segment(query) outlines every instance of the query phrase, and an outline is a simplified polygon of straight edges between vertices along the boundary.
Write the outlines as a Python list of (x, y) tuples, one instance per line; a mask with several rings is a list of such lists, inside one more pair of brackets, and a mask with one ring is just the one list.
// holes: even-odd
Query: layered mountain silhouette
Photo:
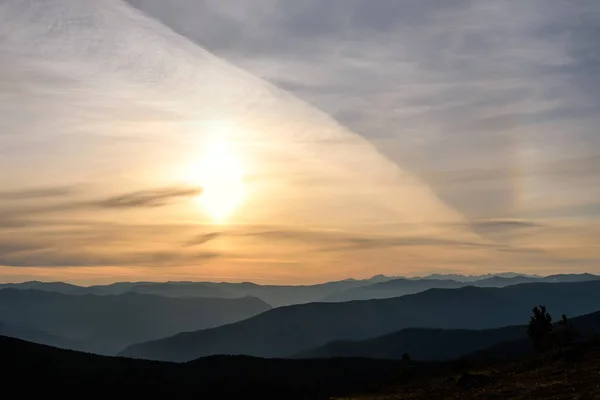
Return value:
[(0, 284), (0, 289), (35, 290), (68, 294), (93, 294), (100, 293), (100, 291), (94, 289), (94, 287), (84, 287), (61, 282), (51, 282), (29, 281), (30, 282)]
[(185, 282), (173, 282), (135, 285), (130, 291), (141, 293), (148, 293), (174, 297), (210, 297), (233, 298), (249, 296), (258, 297), (274, 307), (320, 301), (332, 294), (371, 284), (371, 280), (345, 280), (313, 285), (260, 285), (248, 282), (239, 283)]
[[(475, 356), (484, 351), (486, 355), (503, 356), (519, 356), (523, 352), (529, 352), (531, 348), (527, 334), (527, 325), (520, 325), (493, 329), (475, 330), (457, 329), (459, 330), (410, 328), (372, 339), (361, 341), (338, 341), (298, 354), (295, 358), (362, 357), (384, 359), (400, 359), (407, 352), (413, 360), (430, 361), (450, 360), (468, 356)], [(594, 334), (600, 332), (600, 311), (569, 319), (570, 324), (580, 333), (579, 340), (585, 340)]]
[(257, 398), (264, 399), (327, 399), (359, 391), (372, 390), (382, 384), (389, 384), (397, 375), (399, 362), (387, 360), (350, 359), (316, 360), (276, 360), (247, 357), (214, 356), (183, 364), (165, 363), (103, 356), (61, 349), (0, 336), (0, 365), (5, 390), (16, 386), (22, 397), (37, 397), (42, 390), (44, 396), (57, 395), (61, 398), (80, 398), (83, 393), (91, 393), (92, 397), (127, 396), (148, 398), (167, 397), (173, 399), (193, 398), (226, 399)]
[(86, 287), (58, 282), (39, 282), (35, 281), (16, 284), (0, 284), (0, 289), (8, 288), (26, 290), (30, 289), (68, 294), (92, 294), (101, 295), (130, 293), (151, 294), (169, 297), (203, 297), (226, 298), (240, 298), (250, 296), (260, 298), (272, 306), (281, 306), (319, 301), (335, 293), (381, 281), (384, 279), (374, 277), (374, 280), (350, 280), (336, 281), (313, 285), (263, 285), (247, 282), (238, 283), (220, 282), (120, 282), (108, 285), (98, 285)]
[(531, 308), (538, 304), (544, 304), (557, 315), (565, 314), (575, 316), (593, 312), (600, 309), (600, 281), (568, 283), (530, 283), (498, 288), (480, 288), (471, 286), (457, 289), (431, 289), (424, 292), (397, 298), (339, 303), (315, 303), (277, 308), (240, 322), (211, 329), (178, 334), (172, 337), (131, 346), (119, 354), (124, 356), (157, 360), (186, 361), (200, 357), (218, 354), (239, 354), (263, 357), (290, 357), (336, 340), (363, 340), (391, 333), (408, 327), (455, 329), (486, 329), (521, 324), (528, 319)]
[(43, 344), (56, 347), (68, 349), (74, 349), (82, 346), (78, 343), (63, 337), (58, 336), (41, 330), (29, 328), (30, 327), (19, 325), (12, 325), (0, 322), (0, 335), (10, 337), (26, 340), (34, 343)]
[(106, 285), (80, 286), (62, 282), (51, 282), (29, 281), (28, 282), (18, 283), (10, 283), (0, 284), (0, 289), (33, 290), (66, 294), (80, 295), (89, 294), (102, 295), (121, 294), (133, 291), (134, 287), (151, 283), (149, 282), (118, 282)]
[[(113, 354), (132, 343), (166, 337), (181, 332), (214, 327), (245, 319), (270, 309), (269, 305), (257, 298), (249, 297), (237, 299), (197, 298), (169, 298), (160, 296), (129, 293), (118, 295), (67, 295), (59, 293), (34, 290), (5, 289), (0, 291), (0, 321), (12, 326), (24, 325), (30, 328), (47, 332), (60, 337), (68, 338), (78, 343), (77, 349), (103, 354)], [(15, 335), (24, 338), (29, 336)]]
[(418, 280), (404, 279), (395, 279), (387, 281), (350, 289), (343, 292), (333, 294), (323, 299), (323, 301), (334, 302), (340, 302), (358, 300), (380, 299), (396, 297), (420, 292), (434, 288), (446, 288), (450, 289), (463, 287), (474, 284), (451, 280), (425, 279)]
[(274, 307), (325, 301), (332, 302), (398, 297), (403, 295), (416, 293), (433, 288), (457, 288), (471, 285), (483, 287), (500, 287), (529, 282), (572, 282), (594, 280), (600, 280), (600, 276), (589, 274), (576, 274), (552, 275), (546, 277), (506, 273), (492, 275), (488, 274), (479, 276), (454, 274), (407, 278), (378, 275), (362, 280), (349, 279), (312, 285), (264, 285), (248, 282), (237, 283), (221, 282), (119, 282), (107, 285), (96, 285), (87, 287), (58, 282), (41, 282), (35, 281), (16, 284), (0, 284), (0, 288), (31, 289), (69, 294), (91, 294), (102, 295), (131, 293), (151, 294), (169, 297), (206, 297), (225, 298), (258, 297)]
[(385, 398), (403, 399), (430, 398), (438, 399), (463, 398), (497, 399), (510, 397), (527, 399), (540, 398), (599, 398), (598, 378), (600, 354), (600, 341), (595, 340), (556, 349), (538, 356), (520, 357), (514, 360), (474, 359), (427, 363), (411, 361), (408, 365), (403, 361), (351, 358), (300, 360), (266, 359), (241, 356), (214, 356), (180, 364), (100, 356), (35, 344), (17, 339), (0, 336), (0, 365), (5, 389), (18, 388), (21, 397), (53, 396), (57, 395), (64, 399), (81, 397), (81, 393), (91, 393), (97, 397), (120, 396), (145, 397), (241, 399), (246, 398), (304, 400), (308, 399), (321, 400), (339, 398), (371, 400)]
[(358, 300), (379, 299), (395, 297), (416, 293), (433, 288), (458, 288), (467, 286), (488, 287), (503, 287), (523, 283), (546, 282), (580, 282), (585, 281), (600, 280), (600, 276), (589, 274), (565, 274), (561, 275), (551, 275), (546, 277), (526, 276), (521, 275), (509, 276), (502, 276), (482, 277), (482, 279), (471, 281), (465, 281), (449, 279), (436, 279), (432, 278), (416, 279), (395, 279), (354, 288), (349, 289), (343, 292), (334, 293), (323, 300), (335, 302)]
[[(542, 277), (542, 276), (534, 274), (527, 274), (512, 272), (504, 272), (502, 273), (491, 273), (479, 275), (450, 274), (440, 274), (438, 273), (416, 278), (408, 278), (411, 279), (425, 279), (454, 280), (464, 282), (473, 282), (478, 281), (484, 279), (496, 277), (509, 278), (518, 277), (522, 276), (531, 278)], [(402, 277), (396, 277), (399, 278), (404, 278)]]

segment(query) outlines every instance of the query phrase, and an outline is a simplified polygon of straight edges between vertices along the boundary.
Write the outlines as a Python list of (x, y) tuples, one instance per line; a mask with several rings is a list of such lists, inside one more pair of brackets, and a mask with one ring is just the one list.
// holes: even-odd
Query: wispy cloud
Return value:
[(210, 233), (197, 235), (193, 237), (190, 241), (186, 242), (185, 246), (187, 247), (192, 246), (196, 246), (204, 244), (214, 240), (218, 238), (224, 234), (220, 232), (212, 232)]
[[(255, 238), (267, 243), (272, 243), (280, 241), (302, 243), (310, 245), (313, 251), (338, 251), (338, 252), (369, 249), (382, 249), (400, 247), (417, 247), (421, 246), (442, 247), (462, 247), (475, 249), (480, 248), (494, 249), (508, 247), (492, 242), (475, 242), (455, 240), (449, 237), (440, 237), (421, 235), (402, 234), (385, 236), (381, 235), (366, 235), (360, 232), (342, 232), (327, 230), (295, 230), (282, 228), (269, 230), (259, 230), (255, 229), (249, 230), (250, 226), (244, 229), (231, 230), (224, 232), (215, 232), (198, 235), (186, 242), (186, 246), (199, 246), (221, 238)], [(526, 222), (507, 221), (499, 222), (494, 221), (493, 224), (511, 227), (519, 227), (526, 226)]]
[(487, 220), (481, 220), (471, 221), (470, 224), (473, 227), (479, 228), (494, 229), (511, 229), (509, 230), (517, 229), (537, 228), (545, 226), (542, 223), (534, 221), (523, 220), (507, 219), (491, 219)]
[[(112, 197), (103, 200), (87, 203), (87, 206), (100, 208), (117, 209), (121, 209), (141, 207), (158, 207), (166, 205), (172, 201), (180, 198), (193, 197), (200, 195), (202, 192), (202, 188), (166, 188), (162, 189), (145, 190)], [(83, 203), (82, 207), (87, 207)]]
[(69, 196), (75, 194), (77, 191), (76, 187), (72, 186), (59, 186), (55, 187), (48, 187), (27, 189), (12, 191), (0, 191), (0, 200), (24, 200), (44, 198), (61, 197)]
[[(197, 187), (172, 187), (168, 188), (164, 188), (141, 190), (136, 192), (132, 192), (100, 199), (80, 201), (65, 201), (54, 204), (49, 204), (43, 203), (36, 206), (22, 207), (16, 205), (0, 207), (0, 221), (7, 220), (9, 224), (15, 217), (19, 216), (39, 214), (45, 214), (83, 210), (124, 210), (136, 208), (154, 208), (168, 205), (179, 199), (195, 197), (202, 193), (202, 189)], [(21, 197), (31, 193), (41, 193), (29, 191), (18, 193)], [(61, 193), (63, 197), (71, 193)]]
[(187, 265), (199, 266), (210, 260), (220, 257), (220, 253), (210, 252), (182, 253), (175, 251), (109, 251), (104, 250), (88, 251), (73, 249), (52, 249), (42, 248), (23, 251), (4, 252), (0, 257), (0, 265), (16, 267), (78, 267), (143, 266), (159, 268), (163, 267)]

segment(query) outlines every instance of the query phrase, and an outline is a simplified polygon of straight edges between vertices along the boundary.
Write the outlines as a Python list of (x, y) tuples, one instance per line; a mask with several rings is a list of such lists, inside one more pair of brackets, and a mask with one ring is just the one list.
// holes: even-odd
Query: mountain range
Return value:
[(150, 294), (168, 297), (202, 297), (225, 298), (241, 298), (249, 296), (260, 298), (274, 307), (318, 301), (334, 293), (381, 281), (377, 279), (373, 281), (348, 279), (348, 280), (328, 282), (322, 284), (308, 285), (261, 285), (249, 282), (236, 283), (224, 282), (119, 282), (107, 285), (79, 286), (61, 282), (41, 282), (35, 281), (12, 284), (0, 284), (0, 289), (16, 289), (25, 290), (30, 289), (68, 294), (75, 294), (114, 295), (128, 293)]
[(552, 275), (544, 277), (518, 275), (510, 276), (492, 276), (488, 277), (484, 276), (477, 280), (436, 279), (431, 277), (427, 277), (419, 279), (413, 279), (399, 278), (348, 289), (344, 291), (335, 293), (323, 299), (323, 301), (339, 302), (346, 301), (391, 298), (416, 293), (433, 288), (458, 288), (467, 286), (486, 287), (503, 287), (523, 283), (546, 282), (580, 282), (585, 281), (600, 280), (600, 276), (589, 274), (563, 274), (559, 275)]
[(129, 293), (150, 294), (168, 297), (203, 297), (228, 298), (257, 297), (274, 307), (315, 302), (332, 302), (397, 297), (433, 288), (457, 288), (470, 285), (484, 287), (499, 287), (530, 282), (569, 282), (593, 280), (600, 280), (600, 276), (589, 274), (575, 274), (553, 275), (545, 277), (512, 273), (477, 275), (470, 276), (453, 274), (447, 275), (433, 275), (407, 278), (378, 275), (362, 280), (349, 279), (312, 285), (261, 285), (249, 282), (236, 283), (224, 282), (119, 282), (107, 285), (79, 286), (61, 282), (40, 282), (34, 281), (15, 284), (0, 284), (0, 289), (8, 288), (25, 290), (29, 289), (79, 295), (83, 294), (110, 295)]
[[(456, 359), (484, 352), (488, 355), (514, 355), (515, 349), (521, 349), (527, 352), (531, 350), (526, 325), (519, 325), (490, 329), (475, 330), (461, 329), (440, 329), (410, 328), (375, 338), (361, 341), (336, 341), (317, 348), (300, 353), (294, 358), (321, 358), (350, 357), (388, 359), (401, 359), (404, 354), (409, 354), (412, 359), (422, 361), (436, 361)], [(579, 334), (579, 340), (585, 340), (595, 334), (600, 332), (600, 311), (569, 319), (569, 323)], [(497, 349), (511, 347), (511, 352), (499, 351)]]
[[(159, 296), (128, 293), (117, 295), (68, 295), (60, 293), (31, 290), (0, 289), (0, 321), (9, 326), (26, 326), (30, 329), (46, 332), (62, 339), (58, 343), (48, 339), (34, 341), (58, 345), (62, 343), (77, 343), (74, 348), (101, 354), (113, 354), (132, 343), (166, 337), (177, 333), (213, 327), (242, 320), (266, 311), (272, 308), (261, 299), (249, 297), (236, 299), (202, 298), (171, 298)], [(18, 335), (23, 338), (32, 338), (32, 335)]]
[(74, 349), (80, 347), (81, 344), (47, 332), (21, 325), (11, 325), (6, 323), (0, 322), (0, 335), (3, 336), (18, 338), (34, 343), (43, 344), (55, 347), (67, 349)]
[(497, 288), (480, 288), (471, 286), (455, 289), (432, 289), (422, 292), (397, 298), (336, 303), (314, 303), (276, 308), (239, 322), (215, 328), (183, 333), (163, 339), (129, 346), (119, 355), (130, 357), (169, 361), (187, 361), (200, 357), (218, 354), (248, 355), (262, 357), (290, 357), (337, 340), (364, 340), (391, 333), (407, 328), (485, 329), (521, 324), (528, 320), (532, 307), (538, 304), (544, 304), (557, 315), (577, 316), (600, 310), (600, 281), (567, 283), (529, 283)]

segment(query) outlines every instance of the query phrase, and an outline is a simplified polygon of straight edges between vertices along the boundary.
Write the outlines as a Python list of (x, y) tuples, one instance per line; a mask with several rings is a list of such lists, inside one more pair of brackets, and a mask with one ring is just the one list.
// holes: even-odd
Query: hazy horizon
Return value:
[(0, 281), (63, 281), (89, 284), (122, 281), (248, 281), (268, 283), (305, 284), (377, 275), (406, 276), (455, 273), (470, 275), (518, 271), (528, 274), (600, 273), (600, 112), (598, 99), (600, 46), (595, 34), (600, 23), (600, 5), (593, 2), (530, 1), (525, 4), (459, 0), (407, 2), (391, 0), (276, 1), (162, 0), (0, 0)]
[[(415, 275), (393, 276), (381, 274), (372, 275), (361, 277), (348, 277), (337, 280), (332, 280), (305, 282), (289, 282), (264, 279), (247, 280), (239, 277), (209, 277), (210, 279), (204, 280), (200, 277), (196, 280), (143, 280), (121, 281), (112, 279), (102, 279), (93, 281), (85, 280), (57, 280), (47, 279), (25, 280), (13, 279), (6, 281), (0, 281), (0, 284), (20, 284), (36, 282), (45, 283), (65, 283), (83, 287), (108, 285), (118, 283), (147, 283), (151, 284), (172, 283), (251, 283), (259, 285), (290, 286), (307, 286), (325, 284), (334, 282), (351, 281), (365, 281), (379, 277), (390, 279), (424, 279), (439, 275), (443, 277), (442, 279), (453, 280), (453, 275), (469, 278), (475, 278), (507, 275), (540, 278), (557, 275), (564, 275), (560, 273), (544, 275), (522, 273), (511, 271), (505, 271), (501, 272), (487, 272), (479, 274), (462, 274), (454, 272), (436, 272), (429, 274)], [(566, 272), (565, 275), (573, 274), (577, 275), (586, 274), (590, 272), (574, 273)]]

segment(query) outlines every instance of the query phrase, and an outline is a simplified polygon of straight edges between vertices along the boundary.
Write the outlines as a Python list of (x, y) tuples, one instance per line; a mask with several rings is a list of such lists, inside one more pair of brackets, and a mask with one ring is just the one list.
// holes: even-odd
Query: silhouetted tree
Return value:
[(574, 341), (578, 335), (578, 333), (574, 327), (573, 327), (571, 322), (570, 322), (565, 314), (562, 315), (562, 320), (559, 322), (560, 330), (559, 344), (564, 345), (568, 345), (574, 342)]
[(402, 357), (402, 361), (406, 362), (410, 362), (411, 361), (411, 357), (409, 353), (408, 352), (404, 352), (406, 353), (403, 353)]
[(527, 331), (529, 337), (533, 346), (534, 350), (539, 351), (543, 350), (546, 344), (548, 336), (552, 331), (552, 317), (546, 310), (546, 308), (543, 304), (532, 309), (533, 316), (531, 316)]

